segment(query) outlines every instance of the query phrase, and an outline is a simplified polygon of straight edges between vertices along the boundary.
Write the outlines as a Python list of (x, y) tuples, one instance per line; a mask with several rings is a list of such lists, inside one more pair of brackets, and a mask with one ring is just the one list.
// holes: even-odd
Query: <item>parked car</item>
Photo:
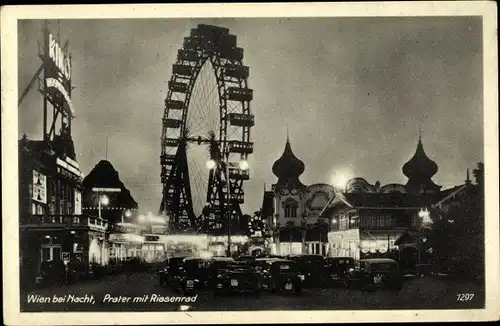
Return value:
[(160, 285), (170, 285), (174, 277), (175, 276), (179, 275), (180, 271), (180, 267), (182, 267), (182, 261), (187, 257), (183, 256), (178, 256), (180, 257), (170, 257), (165, 261), (165, 265), (164, 267), (159, 269), (158, 272), (159, 279)]
[(183, 273), (186, 284), (187, 289), (193, 289), (206, 288), (211, 280), (211, 270), (212, 260), (204, 258), (196, 257), (189, 257), (184, 259), (181, 271)]
[(255, 262), (256, 257), (252, 256), (238, 256), (240, 257), (236, 258), (236, 261), (239, 261), (251, 263)]
[(236, 292), (252, 292), (255, 294), (259, 295), (261, 291), (260, 275), (256, 273), (252, 263), (242, 261), (236, 261), (225, 264), (220, 264), (214, 265), (213, 271), (217, 273), (215, 278), (213, 280), (213, 286), (214, 296)]
[(255, 268), (260, 277), (263, 288), (272, 292), (281, 291), (286, 291), (293, 292), (297, 294), (300, 294), (302, 290), (302, 283), (304, 276), (299, 271), (296, 262), (290, 260), (278, 259), (274, 258), (268, 259), (257, 259)]
[[(168, 284), (170, 288), (174, 291), (185, 295), (189, 295), (191, 293), (195, 290), (195, 281), (196, 277), (195, 268), (193, 268), (194, 263), (190, 263), (190, 260), (195, 260), (200, 259), (193, 257), (186, 257), (179, 263), (176, 270), (171, 270), (174, 272), (169, 274)], [(186, 264), (190, 267), (186, 270), (185, 268)]]
[(344, 284), (345, 288), (359, 288), (370, 291), (382, 288), (388, 288), (398, 291), (402, 289), (404, 278), (404, 273), (397, 262), (391, 259), (385, 258), (376, 258), (372, 259), (364, 259), (356, 262), (354, 268), (350, 268), (345, 275), (344, 280)]
[(299, 273), (304, 276), (303, 286), (322, 286), (328, 283), (328, 274), (325, 267), (325, 260), (323, 256), (319, 255), (291, 255), (286, 258), (295, 262), (296, 262)]
[(345, 274), (349, 269), (354, 268), (355, 264), (354, 258), (350, 257), (325, 257), (325, 263), (326, 273), (330, 276), (330, 280), (335, 283), (338, 282), (343, 282)]

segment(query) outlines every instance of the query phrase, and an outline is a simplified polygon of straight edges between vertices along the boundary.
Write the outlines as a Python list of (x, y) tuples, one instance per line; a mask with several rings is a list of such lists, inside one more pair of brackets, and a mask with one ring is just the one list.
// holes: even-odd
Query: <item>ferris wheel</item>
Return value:
[(178, 50), (177, 57), (168, 86), (162, 125), (161, 148), (161, 179), (163, 190), (160, 214), (169, 216), (170, 229), (179, 232), (191, 230), (204, 230), (215, 233), (224, 231), (229, 223), (239, 219), (241, 212), (240, 206), (244, 201), (243, 182), (250, 179), (247, 161), (248, 156), (254, 152), (249, 132), (254, 125), (254, 118), (250, 110), (250, 103), (253, 98), (253, 90), (248, 87), (249, 67), (243, 65), (243, 48), (237, 47), (236, 36), (230, 34), (228, 29), (214, 26), (200, 24), (184, 38), (183, 47)]

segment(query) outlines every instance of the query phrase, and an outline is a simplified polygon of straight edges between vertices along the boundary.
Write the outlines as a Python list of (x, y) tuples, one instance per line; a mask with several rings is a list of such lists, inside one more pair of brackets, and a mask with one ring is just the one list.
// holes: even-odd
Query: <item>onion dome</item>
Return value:
[(425, 152), (422, 144), (421, 137), (419, 137), (417, 148), (412, 158), (407, 162), (403, 166), (402, 170), (404, 174), (409, 179), (406, 186), (411, 190), (415, 190), (419, 191), (426, 190), (435, 190), (441, 187), (434, 184), (431, 179), (438, 171), (438, 166), (435, 162), (428, 158)]
[(304, 162), (297, 158), (292, 151), (288, 136), (287, 139), (284, 151), (282, 155), (278, 160), (274, 162), (272, 169), (273, 173), (278, 177), (278, 185), (303, 186), (298, 177), (304, 172), (305, 168)]

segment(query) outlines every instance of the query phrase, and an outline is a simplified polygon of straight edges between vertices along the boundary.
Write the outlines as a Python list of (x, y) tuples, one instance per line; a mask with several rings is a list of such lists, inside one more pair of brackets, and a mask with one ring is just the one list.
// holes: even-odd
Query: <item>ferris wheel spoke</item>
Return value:
[[(215, 76), (208, 76), (207, 70), (209, 70), (204, 66), (200, 72), (198, 79), (200, 79), (200, 83), (194, 87), (196, 88), (195, 92), (201, 100), (197, 100), (193, 105), (194, 112), (193, 110), (192, 120), (190, 120), (190, 125), (192, 128), (192, 133), (201, 133), (202, 136), (207, 136), (204, 134), (207, 134), (206, 130), (200, 130), (199, 127), (205, 124), (208, 119), (208, 114), (211, 110), (207, 109), (207, 107), (214, 106), (216, 102), (212, 99), (211, 101), (207, 95), (208, 84), (210, 81), (210, 77), (215, 80)], [(207, 62), (204, 64), (207, 65), (211, 63)]]
[(207, 187), (204, 186), (205, 181), (208, 181), (208, 175), (206, 178), (205, 175), (209, 173), (203, 173), (202, 169), (199, 163), (198, 164), (193, 160), (189, 160), (190, 167), (192, 171), (190, 179), (191, 183), (191, 189), (193, 205), (193, 209), (196, 216), (200, 215), (202, 207), (204, 206), (205, 202), (204, 193), (206, 196)]

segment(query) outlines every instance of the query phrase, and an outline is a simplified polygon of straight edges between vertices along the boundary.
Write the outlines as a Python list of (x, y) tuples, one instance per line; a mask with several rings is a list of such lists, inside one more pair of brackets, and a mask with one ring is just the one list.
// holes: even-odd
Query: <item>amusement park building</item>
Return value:
[(272, 234), (271, 247), (271, 252), (280, 255), (307, 253), (327, 255), (328, 247), (328, 220), (319, 217), (320, 211), (334, 195), (334, 188), (327, 184), (315, 184), (308, 186), (304, 185), (299, 179), (305, 168), (304, 163), (294, 155), (288, 137), (283, 154), (273, 165), (272, 169), (278, 180), (272, 187), (272, 191), (265, 191), (262, 212), (263, 217), (269, 226)]
[[(105, 265), (112, 259), (122, 260), (127, 257), (138, 256), (137, 252), (141, 249), (142, 240), (139, 226), (134, 223), (137, 217), (138, 205), (120, 179), (118, 173), (109, 161), (105, 160), (101, 160), (83, 180), (82, 184), (83, 190), (83, 213), (103, 221), (106, 226), (104, 234), (94, 234), (91, 236), (89, 249), (89, 262)], [(105, 203), (102, 202), (103, 195), (109, 200)]]
[(19, 142), (19, 198), (20, 244), (20, 265), (21, 281), (27, 283), (20, 286), (34, 282), (43, 261), (52, 261), (77, 259), (83, 261), (88, 261), (89, 238), (94, 234), (104, 234), (105, 226), (102, 220), (98, 220), (90, 216), (82, 214), (82, 174), (77, 163), (72, 139), (70, 134), (64, 130), (51, 141), (29, 140), (25, 134)]
[(345, 189), (333, 196), (319, 215), (329, 221), (330, 230), (328, 234), (329, 256), (346, 256), (358, 259), (380, 257), (388, 257), (397, 259), (411, 266), (423, 261), (428, 253), (420, 253), (419, 242), (422, 235), (429, 230), (427, 228), (431, 222), (429, 210), (463, 187), (459, 187), (443, 190), (431, 180), (438, 169), (438, 164), (427, 158), (420, 138), (414, 155), (401, 169), (408, 179), (407, 184), (389, 184), (381, 187), (379, 181), (372, 185), (362, 178), (353, 178), (347, 183)]
[[(418, 236), (424, 231), (423, 227), (430, 219), (428, 211), (463, 187), (459, 186), (443, 190), (431, 180), (438, 170), (437, 164), (427, 157), (420, 138), (413, 157), (401, 168), (408, 179), (406, 184), (389, 184), (382, 187), (378, 181), (373, 186), (362, 178), (354, 178), (348, 181), (344, 189), (338, 190), (327, 184), (303, 185), (299, 179), (304, 170), (304, 163), (295, 156), (287, 139), (283, 155), (273, 165), (273, 173), (279, 178), (270, 191), (265, 191), (262, 209), (262, 215), (269, 226), (271, 237), (271, 252), (282, 255), (306, 253), (361, 258), (389, 256), (415, 263), (422, 258), (418, 251)], [(408, 233), (414, 236), (407, 237)]]

